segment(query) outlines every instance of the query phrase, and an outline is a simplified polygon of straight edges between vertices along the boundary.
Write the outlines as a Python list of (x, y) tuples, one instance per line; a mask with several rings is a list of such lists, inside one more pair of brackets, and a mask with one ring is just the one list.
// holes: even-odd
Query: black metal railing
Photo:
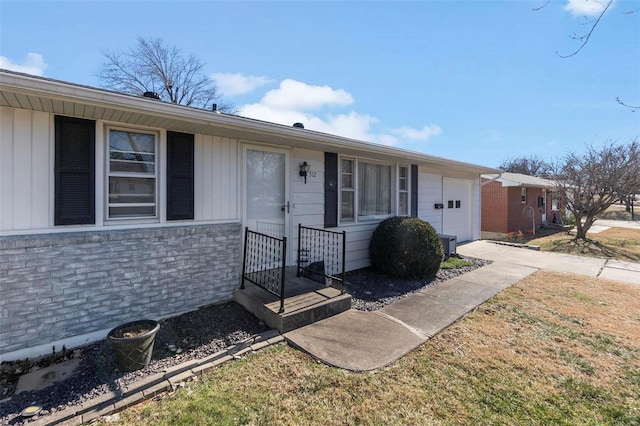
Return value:
[(250, 282), (259, 287), (280, 298), (280, 307), (279, 314), (284, 312), (285, 267), (286, 263), (286, 249), (287, 241), (286, 237), (278, 238), (258, 232), (251, 231), (245, 227), (244, 256), (242, 270), (241, 289), (245, 289), (245, 280)]
[(344, 292), (345, 269), (345, 264), (346, 254), (345, 250), (346, 240), (346, 231), (338, 232), (321, 229), (312, 228), (299, 225), (298, 230), (298, 245), (297, 276), (304, 276), (333, 286), (339, 283), (342, 290)]
[(284, 223), (256, 220), (256, 232), (264, 234), (271, 236), (277, 237), (281, 237), (285, 234), (284, 230), (285, 228)]

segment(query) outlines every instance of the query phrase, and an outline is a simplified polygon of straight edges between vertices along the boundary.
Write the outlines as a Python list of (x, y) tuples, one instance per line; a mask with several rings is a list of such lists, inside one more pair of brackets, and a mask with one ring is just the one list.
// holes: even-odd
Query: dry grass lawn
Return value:
[(574, 237), (563, 232), (535, 239), (528, 242), (528, 244), (540, 246), (542, 251), (547, 251), (594, 257), (611, 258), (627, 261), (636, 262), (640, 262), (640, 230), (620, 228), (611, 228), (596, 234), (588, 233), (587, 236), (592, 241), (574, 241)]
[(222, 366), (182, 389), (157, 401), (150, 401), (125, 411), (120, 418), (120, 424), (154, 425), (195, 424), (311, 425), (534, 424), (602, 424), (639, 425), (640, 419), (640, 287), (597, 278), (539, 271), (504, 291), (393, 365), (375, 372), (353, 373), (326, 366), (285, 345), (277, 345)]

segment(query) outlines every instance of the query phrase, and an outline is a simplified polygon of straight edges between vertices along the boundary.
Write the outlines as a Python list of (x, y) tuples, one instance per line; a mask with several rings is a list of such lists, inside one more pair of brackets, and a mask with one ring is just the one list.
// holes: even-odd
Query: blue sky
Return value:
[(586, 32), (599, 0), (553, 0), (538, 12), (533, 10), (547, 1), (425, 1), (315, 2), (111, 1), (0, 1), (0, 66), (80, 84), (101, 86), (96, 74), (104, 60), (103, 51), (123, 51), (133, 46), (138, 38), (158, 37), (202, 59), (207, 74), (215, 79), (226, 101), (233, 103), (243, 115), (289, 125), (299, 120), (309, 129), (380, 143), (493, 167), (508, 157), (536, 155), (550, 160), (571, 151), (583, 152), (587, 143), (598, 146), (610, 140), (624, 142), (640, 136), (640, 112), (616, 104), (616, 96), (633, 105), (640, 105), (640, 0), (616, 0), (599, 24), (587, 46), (577, 55), (563, 60), (556, 52), (568, 55), (580, 45), (569, 36)]

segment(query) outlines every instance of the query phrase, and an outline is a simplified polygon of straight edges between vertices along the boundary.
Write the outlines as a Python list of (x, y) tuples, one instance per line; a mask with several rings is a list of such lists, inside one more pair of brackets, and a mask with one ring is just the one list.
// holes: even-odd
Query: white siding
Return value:
[(442, 175), (428, 172), (426, 168), (420, 166), (418, 180), (418, 217), (430, 223), (438, 233), (442, 233), (443, 215), (443, 209), (435, 209), (435, 203), (443, 203), (442, 182)]
[[(111, 226), (129, 226), (124, 222), (113, 225), (104, 222), (104, 210), (105, 168), (105, 146), (104, 129), (113, 124), (96, 121), (96, 167), (95, 171), (96, 185), (96, 224), (92, 226), (55, 227), (53, 223), (54, 197), (54, 172), (55, 150), (53, 114), (0, 107), (0, 231), (4, 234), (36, 232), (61, 232), (73, 230), (86, 230)], [(194, 172), (195, 222), (230, 221), (239, 221), (238, 205), (239, 181), (238, 144), (237, 140), (205, 135), (195, 135), (195, 168)], [(158, 205), (163, 213), (161, 222), (149, 222), (149, 226), (160, 226), (164, 220), (166, 176), (161, 172), (158, 182), (159, 192)], [(164, 170), (166, 146), (164, 129), (144, 129), (157, 131), (160, 136), (160, 154), (158, 158), (160, 169)], [(146, 224), (138, 222), (142, 227)]]
[(239, 176), (238, 142), (233, 139), (204, 135), (195, 135), (194, 157), (195, 155), (194, 188), (195, 221), (221, 220), (239, 220), (238, 208)]
[(0, 232), (46, 228), (50, 226), (52, 191), (51, 180), (53, 176), (53, 160), (50, 146), (52, 139), (52, 128), (50, 115), (46, 113), (17, 110), (1, 107), (0, 115)]

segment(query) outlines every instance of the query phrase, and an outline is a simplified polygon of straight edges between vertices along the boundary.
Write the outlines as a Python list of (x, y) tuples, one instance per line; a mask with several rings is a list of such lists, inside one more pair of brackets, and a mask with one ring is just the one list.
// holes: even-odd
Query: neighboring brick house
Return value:
[(481, 234), (484, 239), (503, 237), (511, 233), (531, 233), (534, 226), (538, 229), (542, 224), (553, 223), (559, 223), (561, 219), (559, 202), (553, 181), (522, 174), (505, 172), (500, 175), (482, 175), (481, 198)]

